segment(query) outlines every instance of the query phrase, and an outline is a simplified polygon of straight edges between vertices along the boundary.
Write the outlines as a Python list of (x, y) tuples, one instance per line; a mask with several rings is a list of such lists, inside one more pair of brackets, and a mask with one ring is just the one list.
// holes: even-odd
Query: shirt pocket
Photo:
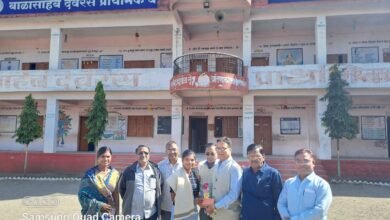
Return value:
[(315, 205), (316, 195), (315, 191), (312, 189), (306, 189), (304, 190), (303, 201), (303, 206), (306, 208), (310, 208), (314, 206)]
[(156, 189), (157, 185), (157, 181), (155, 177), (151, 176), (153, 177), (150, 177), (149, 184), (150, 188), (152, 189)]

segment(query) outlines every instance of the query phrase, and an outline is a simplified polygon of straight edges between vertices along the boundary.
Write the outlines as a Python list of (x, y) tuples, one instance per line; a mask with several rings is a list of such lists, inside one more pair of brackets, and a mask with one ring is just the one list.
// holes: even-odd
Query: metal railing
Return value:
[(232, 55), (221, 53), (194, 53), (192, 54), (187, 54), (182, 56), (175, 59), (174, 64), (174, 75), (179, 74), (195, 72), (201, 73), (206, 72), (222, 72), (235, 74), (243, 77), (243, 63), (242, 59)]

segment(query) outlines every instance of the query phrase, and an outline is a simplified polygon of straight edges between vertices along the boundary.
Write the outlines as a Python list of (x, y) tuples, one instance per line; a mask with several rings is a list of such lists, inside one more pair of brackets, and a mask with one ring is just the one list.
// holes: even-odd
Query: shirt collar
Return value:
[[(255, 173), (259, 173), (258, 172), (264, 173), (265, 169), (269, 168), (268, 167), (268, 166), (264, 160), (263, 166), (257, 171)], [(253, 174), (254, 172), (253, 171), (252, 167), (249, 167), (250, 170)]]
[(212, 168), (216, 165), (217, 161), (216, 161), (212, 164), (210, 164), (206, 159), (206, 162), (205, 163), (209, 170), (210, 169)]
[[(140, 167), (138, 162), (137, 161), (136, 170), (138, 171), (142, 170)], [(143, 170), (147, 170), (151, 169), (149, 162), (148, 163), (145, 169)]]
[(226, 164), (232, 160), (233, 160), (231, 156), (230, 157), (223, 161), (220, 160), (219, 162), (219, 166)]
[(300, 182), (306, 181), (308, 181), (312, 182), (315, 178), (316, 175), (314, 171), (311, 172), (311, 173), (302, 180), (300, 178), (298, 174), (296, 177)]

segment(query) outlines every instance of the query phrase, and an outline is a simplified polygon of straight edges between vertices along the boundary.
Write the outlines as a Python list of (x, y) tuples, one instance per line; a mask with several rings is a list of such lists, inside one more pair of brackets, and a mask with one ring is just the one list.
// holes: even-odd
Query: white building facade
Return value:
[[(106, 92), (109, 123), (100, 145), (110, 146), (114, 152), (132, 152), (140, 144), (149, 145), (153, 152), (164, 152), (166, 141), (175, 140), (183, 150), (189, 148), (199, 152), (203, 151), (203, 145), (222, 136), (230, 136), (233, 141), (233, 153), (245, 156), (247, 146), (252, 143), (263, 144), (268, 155), (292, 155), (298, 148), (307, 147), (313, 150), (320, 159), (329, 159), (336, 154), (335, 145), (326, 134), (320, 120), (328, 104), (319, 100), (324, 96), (331, 64), (338, 63), (345, 69), (343, 77), (348, 81), (353, 104), (351, 113), (359, 122), (359, 133), (354, 140), (341, 140), (341, 156), (357, 158), (389, 158), (390, 90), (390, 2), (385, 0), (372, 1), (358, 0), (279, 1), (275, 0), (210, 0), (86, 1), (46, 1), (39, 5), (4, 0), (0, 15), (0, 150), (22, 151), (23, 147), (13, 137), (25, 96), (31, 93), (38, 102), (44, 136), (31, 144), (30, 150), (47, 153), (64, 152), (83, 152), (91, 149), (84, 137), (87, 131), (85, 122), (94, 94), (96, 83), (102, 80)], [(108, 2), (118, 7), (109, 7), (101, 2)], [(61, 7), (65, 9), (73, 7), (74, 11), (60, 11)]]

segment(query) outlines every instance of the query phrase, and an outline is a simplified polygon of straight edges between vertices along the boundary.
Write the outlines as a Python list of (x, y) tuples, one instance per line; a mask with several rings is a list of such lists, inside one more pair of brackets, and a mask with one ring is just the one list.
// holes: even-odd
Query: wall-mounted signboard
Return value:
[(21, 14), (54, 13), (59, 13), (87, 11), (110, 10), (142, 9), (151, 8), (158, 8), (158, 0), (0, 0), (0, 15)]

